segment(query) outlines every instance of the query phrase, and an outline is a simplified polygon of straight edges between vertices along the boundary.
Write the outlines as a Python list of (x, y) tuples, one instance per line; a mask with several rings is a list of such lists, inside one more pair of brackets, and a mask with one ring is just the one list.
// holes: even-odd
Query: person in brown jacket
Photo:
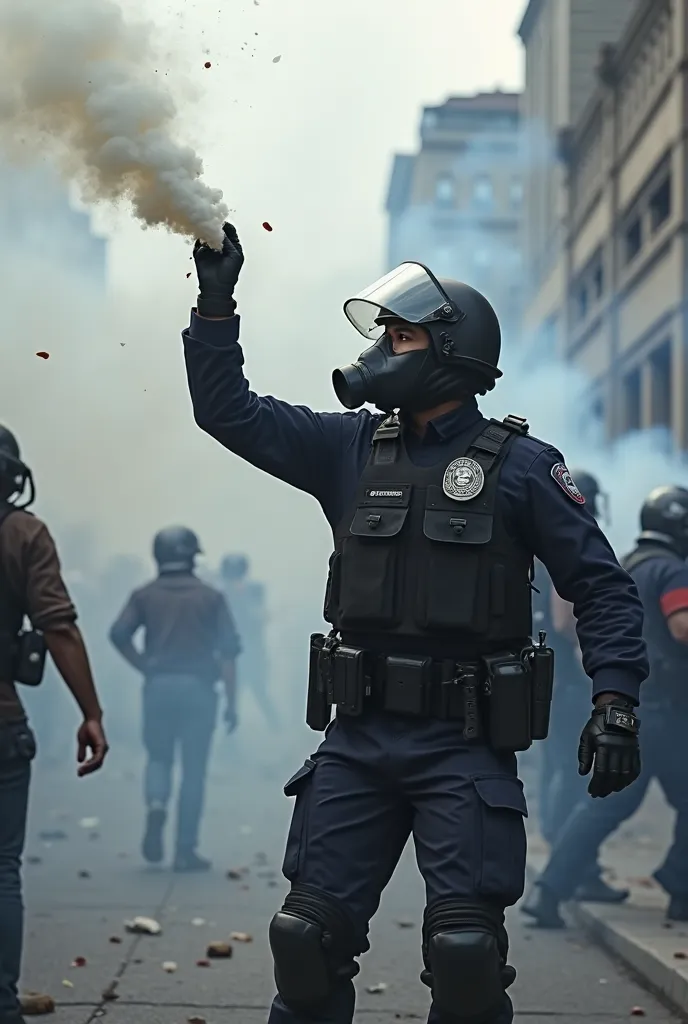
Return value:
[[(76, 623), (76, 612), (64, 583), (55, 544), (44, 522), (27, 510), (35, 496), (32, 474), (21, 458), (16, 438), (7, 428), (0, 426), (0, 1024), (23, 1024), (18, 993), (23, 931), (23, 913), (20, 868), (25, 836), (31, 764), (37, 748), (15, 685), (16, 681), (35, 685), (40, 681), (46, 648), (84, 716), (77, 734), (78, 776), (91, 774), (102, 766), (108, 748), (102, 724), (102, 713), (82, 635)], [(31, 630), (23, 630), (25, 619), (30, 620)]]

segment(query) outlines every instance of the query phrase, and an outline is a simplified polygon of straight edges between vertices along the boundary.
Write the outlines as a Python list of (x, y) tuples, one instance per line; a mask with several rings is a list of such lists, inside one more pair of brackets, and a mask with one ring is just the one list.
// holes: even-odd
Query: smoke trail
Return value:
[(58, 158), (64, 172), (82, 184), (86, 198), (92, 201), (130, 199), (136, 217), (149, 226), (163, 225), (173, 232), (217, 244), (222, 236), (221, 225), (228, 212), (220, 190), (212, 189), (201, 181), (202, 161), (192, 149), (177, 142), (172, 135), (176, 111), (174, 101), (156, 80), (154, 50), (149, 26), (125, 22), (121, 10), (109, 0), (0, 0), (0, 144), (15, 154), (58, 144)]

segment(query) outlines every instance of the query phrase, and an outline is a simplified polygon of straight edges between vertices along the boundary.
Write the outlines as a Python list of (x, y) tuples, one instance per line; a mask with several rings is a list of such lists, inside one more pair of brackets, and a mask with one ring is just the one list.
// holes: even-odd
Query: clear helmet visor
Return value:
[(458, 318), (458, 312), (430, 272), (423, 265), (413, 262), (405, 262), (344, 303), (345, 314), (354, 327), (366, 338), (374, 342), (385, 332), (385, 325), (376, 322), (383, 315), (391, 315), (410, 324), (419, 324), (440, 319), (449, 322)]

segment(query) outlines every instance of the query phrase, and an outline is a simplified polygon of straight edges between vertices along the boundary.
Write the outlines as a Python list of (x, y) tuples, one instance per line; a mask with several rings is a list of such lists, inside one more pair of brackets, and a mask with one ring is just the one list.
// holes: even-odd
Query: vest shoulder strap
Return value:
[(648, 560), (659, 557), (676, 559), (678, 561), (683, 561), (680, 555), (669, 548), (660, 545), (637, 547), (622, 559), (620, 563), (625, 570), (630, 573), (634, 569)]
[[(516, 423), (517, 417), (508, 417), (504, 420), (491, 419), (485, 422), (483, 427), (478, 435), (471, 443), (468, 450), (470, 454), (482, 467), (485, 473), (488, 473), (515, 437), (526, 433), (529, 425), (523, 420)], [(515, 421), (507, 423), (507, 419)]]
[(513, 414), (509, 414), (501, 420), (501, 424), (510, 431), (519, 435), (524, 436), (529, 433), (529, 425), (525, 418), (517, 416)]
[(401, 424), (398, 414), (392, 413), (382, 420), (375, 431), (372, 440), (372, 461), (376, 464), (391, 464), (396, 460), (399, 449), (399, 441), (401, 434)]

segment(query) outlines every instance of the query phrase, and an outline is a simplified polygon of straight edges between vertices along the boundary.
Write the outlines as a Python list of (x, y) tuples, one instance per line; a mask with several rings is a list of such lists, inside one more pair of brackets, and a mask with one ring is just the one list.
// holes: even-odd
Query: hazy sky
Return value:
[[(162, 55), (158, 63), (180, 105), (180, 136), (195, 145), (205, 160), (207, 183), (224, 189), (248, 256), (239, 289), (247, 374), (255, 389), (322, 408), (337, 408), (330, 382), (331, 369), (358, 354), (360, 341), (341, 313), (343, 299), (384, 271), (385, 220), (382, 209), (393, 152), (415, 147), (422, 104), (442, 102), (449, 94), (521, 85), (521, 51), (515, 33), (524, 0), (346, 0), (241, 0), (186, 3), (149, 0), (144, 10), (154, 23)], [(199, 529), (212, 559), (228, 549), (246, 548), (260, 573), (279, 579), (285, 601), (294, 585), (292, 570), (302, 562), (302, 584), (320, 594), (330, 537), (315, 503), (245, 466), (198, 431), (191, 417), (178, 337), (196, 295), (187, 242), (160, 231), (142, 231), (123, 210), (96, 209), (94, 225), (111, 236), (110, 266), (111, 308), (91, 307), (85, 286), (56, 279), (62, 268), (41, 268), (41, 302), (24, 266), (4, 276), (5, 333), (13, 356), (11, 372), (0, 376), (0, 418), (13, 424), (37, 473), (41, 495), (39, 511), (49, 511), (54, 520), (93, 522), (108, 551), (148, 551), (151, 533), (164, 524), (184, 519)], [(38, 348), (52, 352), (47, 363), (35, 358)], [(275, 227), (270, 235), (260, 227), (266, 219)]]
[[(161, 47), (169, 52), (164, 71), (181, 104), (185, 132), (206, 160), (206, 181), (223, 188), (257, 262), (268, 259), (270, 275), (249, 264), (246, 275), (269, 287), (269, 276), (298, 260), (306, 267), (317, 250), (321, 267), (331, 273), (377, 270), (383, 249), (384, 227), (382, 208), (392, 154), (416, 146), (421, 105), (442, 102), (448, 95), (498, 87), (522, 87), (522, 53), (515, 31), (524, 7), (524, 0), (348, 0), (347, 4), (317, 0), (235, 0), (229, 3), (212, 0), (186, 4), (149, 0), (145, 7), (159, 27)], [(165, 254), (171, 265), (179, 248), (165, 239), (159, 247), (148, 237), (143, 243), (131, 226), (121, 221), (113, 251), (113, 280), (129, 282), (133, 258), (146, 266), (152, 252)], [(259, 229), (265, 219), (274, 223), (275, 233), (268, 238)]]

